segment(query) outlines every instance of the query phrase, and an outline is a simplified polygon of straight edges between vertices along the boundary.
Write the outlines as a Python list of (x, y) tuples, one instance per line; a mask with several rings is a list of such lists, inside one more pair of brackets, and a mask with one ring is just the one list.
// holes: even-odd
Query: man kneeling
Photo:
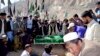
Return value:
[[(67, 34), (63, 37), (65, 44), (65, 48), (69, 51), (67, 52), (72, 54), (72, 56), (100, 56), (100, 45), (96, 44), (98, 43), (94, 43), (91, 41), (85, 40), (80, 38), (76, 32), (71, 32)], [(69, 56), (71, 55), (66, 55)]]

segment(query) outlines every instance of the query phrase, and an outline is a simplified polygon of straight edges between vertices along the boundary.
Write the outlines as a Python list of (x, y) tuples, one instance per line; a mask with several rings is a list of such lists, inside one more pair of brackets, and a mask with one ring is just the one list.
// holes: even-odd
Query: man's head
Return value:
[(0, 18), (2, 19), (6, 19), (6, 13), (0, 13)]
[(73, 23), (69, 23), (69, 25), (67, 29), (70, 31), (68, 32), (74, 32), (75, 26), (75, 24)]
[(29, 19), (32, 19), (32, 15), (28, 16), (31, 18)]
[(11, 16), (7, 16), (8, 19), (11, 20), (12, 20)]
[(90, 23), (93, 18), (93, 17), (90, 11), (85, 11), (84, 13), (83, 11), (82, 17), (81, 15), (83, 23), (86, 24)]
[(51, 53), (52, 47), (51, 45), (46, 45), (45, 48), (45, 52), (49, 54)]
[(25, 46), (25, 50), (27, 50), (30, 54), (32, 51), (33, 50), (31, 45), (30, 44), (26, 44)]
[(76, 18), (80, 17), (76, 14), (72, 17)]
[(82, 48), (82, 41), (83, 43), (82, 39), (79, 38), (77, 33), (76, 32), (72, 32), (67, 34), (63, 37), (65, 44), (65, 48), (71, 53), (75, 56), (78, 56)]
[(100, 9), (100, 2), (99, 0), (96, 4), (98, 9), (99, 7)]

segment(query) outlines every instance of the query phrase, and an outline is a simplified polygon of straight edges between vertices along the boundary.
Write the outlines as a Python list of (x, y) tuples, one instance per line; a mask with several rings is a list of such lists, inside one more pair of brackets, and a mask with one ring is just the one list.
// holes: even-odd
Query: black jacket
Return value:
[(12, 31), (10, 23), (10, 21), (7, 21), (7, 31)]

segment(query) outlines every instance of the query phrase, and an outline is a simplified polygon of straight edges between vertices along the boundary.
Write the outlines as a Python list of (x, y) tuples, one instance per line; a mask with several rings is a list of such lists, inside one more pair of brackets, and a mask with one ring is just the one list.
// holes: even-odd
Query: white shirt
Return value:
[(43, 56), (50, 56), (52, 55), (48, 54), (44, 51), (42, 55)]
[(25, 50), (24, 50), (21, 55), (22, 56), (30, 56), (29, 52)]
[(28, 19), (27, 22), (27, 28), (32, 29), (32, 19)]
[(2, 28), (0, 34), (1, 35), (5, 34), (4, 29), (4, 20), (0, 20), (2, 21)]
[(85, 35), (85, 39), (90, 40), (96, 41), (100, 41), (100, 24), (98, 23), (94, 20), (93, 20), (87, 25), (87, 29)]

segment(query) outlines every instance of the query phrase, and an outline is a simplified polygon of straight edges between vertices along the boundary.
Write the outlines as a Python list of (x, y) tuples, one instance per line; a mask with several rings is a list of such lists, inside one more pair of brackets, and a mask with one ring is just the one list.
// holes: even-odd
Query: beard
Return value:
[(87, 25), (89, 22), (87, 21), (83, 23)]

